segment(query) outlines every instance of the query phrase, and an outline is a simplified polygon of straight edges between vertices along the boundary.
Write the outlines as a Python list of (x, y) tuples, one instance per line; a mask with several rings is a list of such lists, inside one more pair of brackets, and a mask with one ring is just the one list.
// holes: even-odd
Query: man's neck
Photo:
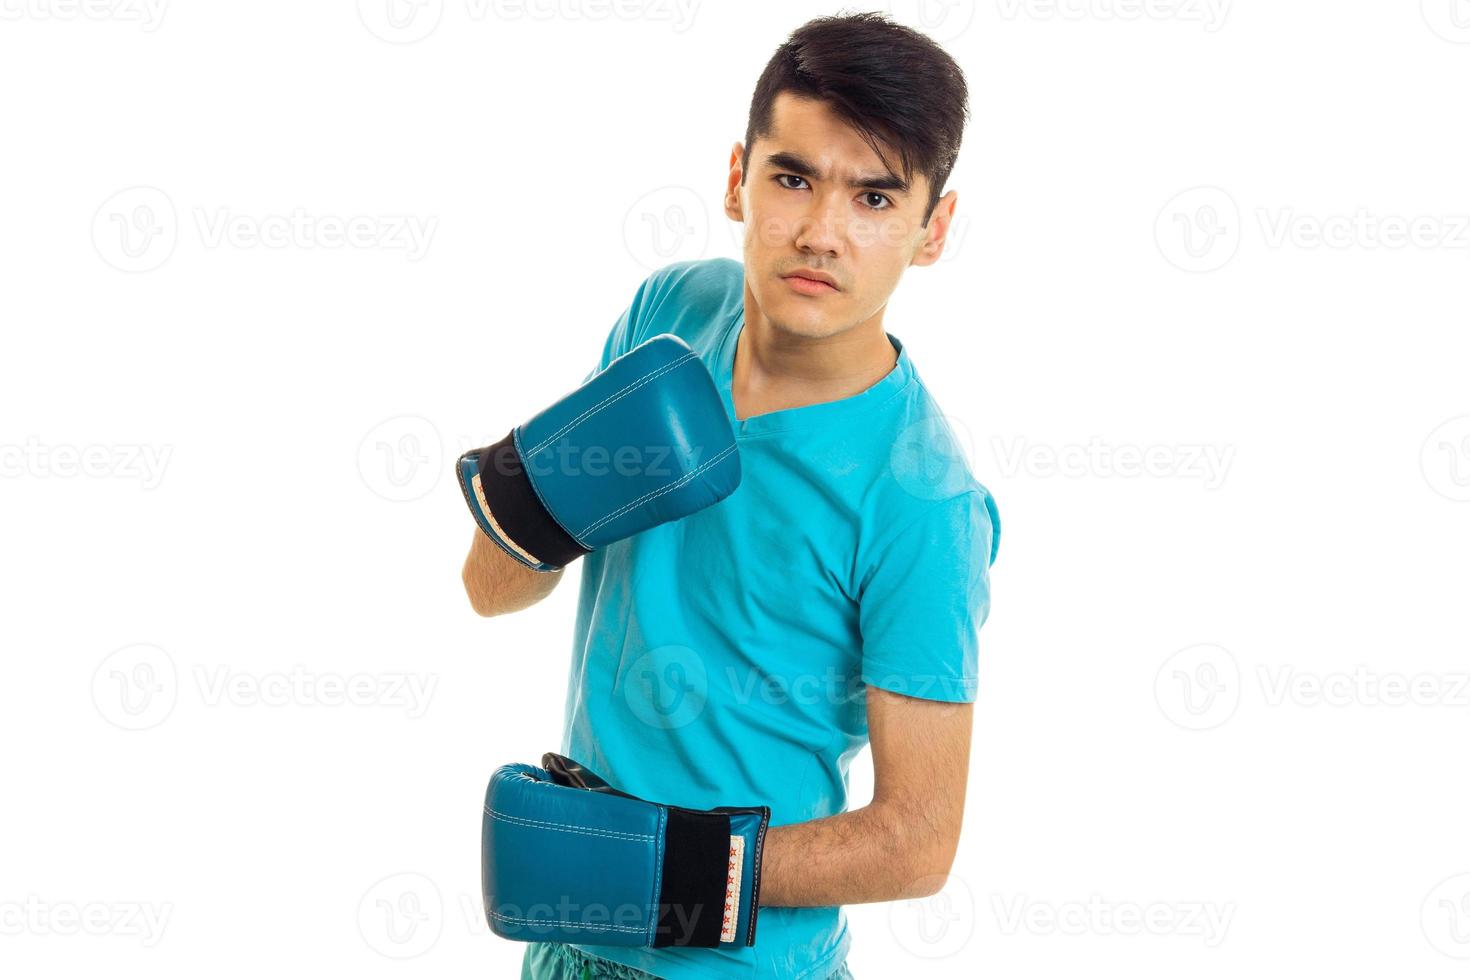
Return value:
[(738, 339), (732, 373), (732, 395), (737, 418), (744, 419), (770, 412), (839, 400), (862, 392), (886, 376), (896, 365), (897, 352), (883, 329), (881, 309), (867, 321), (832, 337), (809, 339), (776, 330), (758, 310), (747, 288), (745, 301), (746, 323)]

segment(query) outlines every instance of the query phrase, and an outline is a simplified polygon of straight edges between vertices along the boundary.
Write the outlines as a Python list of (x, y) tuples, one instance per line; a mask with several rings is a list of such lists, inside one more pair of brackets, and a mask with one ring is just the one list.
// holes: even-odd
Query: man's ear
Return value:
[(724, 209), (727, 216), (737, 222), (744, 222), (742, 191), (743, 170), (742, 161), (744, 151), (742, 143), (737, 141), (732, 148), (726, 191), (724, 198)]
[(951, 190), (939, 199), (924, 230), (924, 237), (910, 264), (917, 266), (930, 266), (939, 259), (943, 252), (956, 207), (957, 193)]

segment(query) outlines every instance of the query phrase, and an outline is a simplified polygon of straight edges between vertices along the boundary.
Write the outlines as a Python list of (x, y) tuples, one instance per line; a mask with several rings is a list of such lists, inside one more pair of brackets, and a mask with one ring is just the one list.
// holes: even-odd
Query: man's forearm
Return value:
[(761, 906), (811, 907), (899, 900), (933, 894), (939, 887), (953, 857), (953, 845), (946, 842), (944, 832), (912, 812), (874, 803), (863, 808), (812, 821), (772, 828), (767, 835), (761, 890)]
[(482, 616), (492, 616), (524, 609), (548, 595), (560, 580), (564, 570), (541, 572), (528, 568), (507, 555), (481, 532), (475, 531), (473, 542), (462, 569), (462, 578), (467, 595), (475, 611)]

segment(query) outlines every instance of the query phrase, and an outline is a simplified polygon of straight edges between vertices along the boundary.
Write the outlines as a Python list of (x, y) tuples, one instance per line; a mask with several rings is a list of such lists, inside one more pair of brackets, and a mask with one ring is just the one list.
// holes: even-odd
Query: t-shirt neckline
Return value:
[(885, 334), (898, 352), (895, 366), (882, 378), (863, 391), (844, 398), (765, 413), (740, 420), (736, 418), (733, 400), (733, 362), (738, 339), (745, 325), (744, 308), (741, 302), (728, 323), (717, 352), (714, 376), (729, 419), (738, 435), (750, 435), (830, 424), (880, 405), (907, 386), (913, 376), (912, 366), (907, 353), (899, 339), (891, 334)]

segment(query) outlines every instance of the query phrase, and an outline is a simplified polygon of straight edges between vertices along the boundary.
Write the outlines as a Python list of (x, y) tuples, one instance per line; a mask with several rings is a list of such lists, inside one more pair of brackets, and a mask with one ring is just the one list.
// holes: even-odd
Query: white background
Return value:
[[(473, 533), (449, 464), (581, 380), (642, 276), (670, 260), (740, 253), (719, 196), (756, 76), (784, 35), (827, 4), (428, 0), (394, 23), (385, 4), (0, 0), (0, 585), (5, 659), (0, 691), (0, 972), (10, 976), (515, 976), (521, 948), (489, 937), (477, 910), (479, 810), (485, 779), (500, 762), (534, 759), (559, 743), (575, 581), (525, 614), (479, 621), (460, 591), (459, 564)], [(970, 445), (975, 472), (996, 494), (1004, 528), (983, 652), (965, 835), (950, 888), (930, 902), (852, 907), (857, 977), (1463, 976), (1470, 953), (1467, 594), (1470, 590), (1470, 341), (1467, 330), (1470, 7), (1465, 1), (945, 0), (895, 10), (943, 41), (968, 73), (974, 116), (956, 173), (960, 219), (944, 261), (906, 276), (885, 319)], [(866, 755), (854, 771), (855, 804), (871, 793)]]

